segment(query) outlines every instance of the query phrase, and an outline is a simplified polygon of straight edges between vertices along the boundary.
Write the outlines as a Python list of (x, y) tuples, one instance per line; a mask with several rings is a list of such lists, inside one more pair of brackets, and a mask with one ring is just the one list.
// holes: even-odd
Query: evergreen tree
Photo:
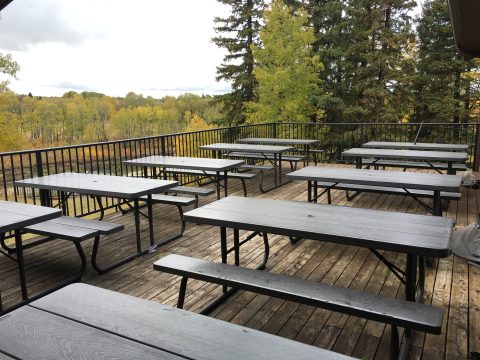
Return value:
[(437, 122), (452, 121), (459, 122), (462, 110), (460, 102), (461, 87), (465, 88), (466, 84), (461, 78), (461, 74), (466, 65), (464, 61), (457, 58), (457, 52), (447, 3), (442, 0), (427, 0), (423, 5), (421, 15), (418, 20), (418, 72), (414, 86), (416, 97), (414, 119), (419, 122)]
[(222, 101), (227, 118), (228, 125), (244, 123), (245, 119), (243, 114), (244, 104), (255, 99), (255, 94), (256, 80), (253, 73), (254, 67), (254, 61), (251, 49), (252, 45), (258, 45), (258, 34), (260, 27), (260, 20), (264, 6), (264, 0), (218, 0), (218, 1), (231, 7), (231, 15), (225, 18), (215, 18), (216, 31), (219, 35), (211, 40), (218, 46), (226, 49), (228, 53), (225, 56), (221, 65), (217, 67), (217, 80), (225, 80), (231, 82), (233, 90), (232, 92), (217, 97), (217, 101)]
[(265, 26), (260, 31), (260, 38), (262, 42), (262, 47), (252, 46), (254, 57), (257, 64), (254, 73), (258, 82), (258, 101), (248, 103), (247, 110), (247, 119), (252, 122), (281, 121), (307, 121), (318, 116), (316, 106), (322, 97), (318, 84), (318, 71), (323, 67), (318, 57), (312, 57), (312, 45), (315, 39), (312, 28), (307, 27), (307, 14), (303, 11), (297, 11), (294, 15), (282, 0), (274, 0), (269, 11), (265, 11)]
[(411, 106), (411, 97), (409, 91), (414, 69), (414, 60), (411, 54), (414, 37), (411, 25), (411, 19), (409, 14), (416, 2), (409, 0), (349, 0), (345, 9), (345, 23), (349, 25), (344, 30), (344, 37), (350, 41), (343, 54), (345, 58), (342, 81), (347, 92), (343, 98), (347, 103), (345, 114), (351, 121), (397, 121), (403, 118), (408, 112)]

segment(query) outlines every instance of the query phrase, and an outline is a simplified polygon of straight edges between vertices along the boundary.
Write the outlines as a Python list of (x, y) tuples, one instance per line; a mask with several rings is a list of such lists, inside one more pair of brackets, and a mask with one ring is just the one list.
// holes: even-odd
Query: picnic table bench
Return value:
[(346, 360), (351, 358), (343, 355), (298, 342), (208, 317), (119, 293), (84, 284), (74, 284), (68, 286), (12, 312), (0, 319), (0, 354), (18, 359), (30, 360), (45, 359), (77, 359), (94, 358), (184, 360), (229, 360), (292, 360)]
[(206, 260), (171, 254), (155, 262), (154, 269), (160, 271), (182, 276), (177, 305), (178, 309), (183, 307), (188, 279), (190, 278), (282, 299), (376, 321), (391, 325), (390, 359), (400, 359), (408, 350), (409, 343), (403, 342), (403, 348), (399, 348), (400, 340), (397, 326), (410, 330), (422, 331), (434, 334), (440, 334), (443, 320), (443, 309), (415, 302), (408, 302), (404, 300), (366, 293), (357, 290), (309, 281), (289, 276), (265, 272), (222, 263), (216, 263)]
[[(320, 140), (310, 139), (296, 139), (274, 138), (260, 138), (251, 137), (247, 138), (243, 138), (236, 141), (239, 143), (252, 144), (259, 144), (282, 145), (295, 146), (299, 146), (303, 149), (295, 148), (295, 151), (304, 154), (304, 156), (297, 157), (288, 155), (284, 156), (284, 160), (289, 161), (293, 170), (293, 162), (296, 168), (296, 162), (304, 160), (304, 166), (309, 165), (309, 155), (312, 154), (314, 155), (314, 162), (317, 166), (317, 159), (316, 155), (324, 152), (324, 150), (318, 149), (312, 149), (311, 147), (318, 145), (320, 142)], [(288, 157), (291, 160), (287, 160)]]
[(368, 148), (398, 149), (422, 150), (445, 151), (453, 151), (468, 152), (468, 144), (455, 144), (433, 143), (396, 142), (378, 141), (369, 141), (371, 142), (364, 143), (361, 147)]
[(216, 158), (221, 158), (224, 156), (228, 157), (232, 154), (246, 154), (245, 158), (252, 154), (270, 162), (272, 164), (274, 173), (274, 186), (264, 190), (261, 185), (260, 187), (261, 191), (270, 191), (284, 184), (282, 177), (282, 161), (284, 153), (295, 150), (295, 148), (291, 146), (260, 145), (254, 144), (242, 144), (220, 143), (211, 144), (200, 146), (200, 149), (212, 151)]
[[(246, 162), (238, 160), (202, 158), (154, 155), (146, 157), (124, 161), (124, 165), (143, 168), (144, 177), (148, 177), (148, 169), (152, 168), (152, 178), (158, 177), (163, 175), (165, 180), (167, 174), (179, 174), (206, 177), (212, 181), (216, 185), (217, 193), (217, 198), (219, 200), (222, 186), (221, 182), (223, 178), (224, 197), (228, 195), (228, 178), (241, 179), (245, 194), (246, 194), (245, 180), (247, 180), (255, 177), (255, 174), (245, 174), (245, 176), (239, 176), (231, 170), (237, 169)], [(196, 195), (203, 195), (201, 191), (197, 191)]]
[(398, 161), (396, 160), (420, 162), (427, 165), (432, 169), (440, 173), (440, 169), (436, 167), (435, 162), (447, 162), (447, 174), (455, 174), (456, 170), (452, 164), (458, 163), (463, 164), (466, 160), (468, 155), (464, 152), (442, 151), (401, 150), (395, 149), (358, 148), (353, 148), (342, 152), (342, 156), (355, 158), (356, 166), (358, 169), (362, 168), (364, 158), (374, 159), (367, 164), (369, 167), (374, 166), (380, 161), (384, 164), (387, 163), (385, 159)]
[[(276, 234), (290, 237), (294, 240), (300, 238), (369, 248), (400, 280), (405, 286), (405, 296), (407, 300), (422, 300), (423, 294), (425, 265), (424, 260), (425, 256), (442, 258), (450, 255), (450, 244), (453, 225), (453, 219), (433, 216), (400, 213), (340, 206), (298, 202), (298, 201), (244, 198), (232, 196), (203, 206), (185, 213), (185, 221), (216, 226), (220, 227), (220, 242), (222, 262), (226, 264), (228, 253), (234, 252), (236, 265), (239, 264), (241, 245), (256, 235), (263, 235), (265, 252), (264, 260), (257, 268), (261, 269), (265, 267), (269, 253), (268, 234)], [(384, 250), (405, 253), (407, 259), (405, 269), (401, 269), (383, 257), (377, 250)], [(227, 228), (233, 228), (233, 247), (228, 250), (226, 239)], [(239, 229), (253, 232), (245, 240), (240, 241)]]
[[(435, 215), (442, 216), (441, 200), (459, 200), (461, 196), (460, 190), (461, 176), (451, 175), (387, 171), (333, 167), (317, 167), (309, 166), (288, 174), (287, 177), (294, 180), (307, 180), (307, 198), (309, 202), (314, 202), (327, 191), (328, 203), (331, 203), (330, 189), (337, 189), (360, 192), (370, 192), (409, 196), (416, 200), (424, 207)], [(433, 199), (433, 207), (427, 204), (419, 199), (424, 197)], [(318, 187), (326, 189), (320, 194), (316, 191)], [(346, 193), (349, 200), (353, 197)]]
[[(0, 253), (8, 257), (16, 262), (18, 268), (21, 292), (23, 301), (28, 301), (28, 295), (23, 254), (22, 233), (22, 228), (29, 226), (56, 218), (61, 217), (61, 211), (58, 209), (14, 202), (6, 201), (0, 201), (0, 233), (3, 240), (6, 233), (13, 232), (15, 241), (15, 258), (0, 250)], [(3, 306), (0, 310), (2, 312)]]
[[(61, 173), (57, 174), (15, 181), (14, 186), (29, 187), (49, 192), (54, 191), (59, 192), (60, 201), (59, 205), (62, 209), (63, 215), (67, 215), (68, 197), (75, 193), (93, 196), (96, 200), (100, 209), (100, 219), (103, 219), (104, 209), (101, 197), (110, 197), (120, 199), (132, 209), (134, 214), (135, 229), (136, 251), (101, 268), (103, 272), (119, 266), (139, 256), (153, 251), (160, 246), (173, 240), (181, 236), (181, 234), (176, 234), (160, 241), (155, 244), (153, 225), (152, 195), (160, 193), (178, 185), (177, 181), (172, 181), (131, 177), (78, 173)], [(140, 230), (140, 214), (147, 216), (149, 224), (150, 246), (142, 250)], [(139, 202), (146, 201), (148, 210), (146, 215), (140, 212)], [(133, 206), (129, 203), (133, 200)]]

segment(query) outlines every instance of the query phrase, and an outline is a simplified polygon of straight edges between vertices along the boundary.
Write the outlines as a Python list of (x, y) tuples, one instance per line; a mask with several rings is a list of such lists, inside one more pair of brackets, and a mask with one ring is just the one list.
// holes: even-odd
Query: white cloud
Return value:
[(0, 27), (0, 53), (10, 52), (21, 67), (17, 80), (12, 80), (11, 87), (15, 92), (47, 96), (60, 95), (69, 90), (81, 91), (86, 90), (102, 92), (114, 96), (123, 96), (130, 91), (154, 96), (177, 95), (186, 91), (198, 93), (220, 93), (230, 90), (227, 83), (215, 81), (216, 66), (221, 63), (224, 53), (209, 40), (215, 35), (213, 16), (225, 16), (229, 10), (215, 0), (181, 0), (169, 1), (147, 0), (128, 1), (124, 0), (45, 0), (40, 2), (33, 0), (15, 0), (1, 12)]

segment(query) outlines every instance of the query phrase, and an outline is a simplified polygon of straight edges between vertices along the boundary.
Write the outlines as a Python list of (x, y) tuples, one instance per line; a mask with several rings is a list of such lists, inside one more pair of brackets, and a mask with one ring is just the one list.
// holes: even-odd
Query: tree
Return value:
[(410, 13), (415, 3), (410, 0), (349, 0), (345, 8), (345, 21), (344, 36), (349, 42), (343, 53), (344, 58), (343, 79), (345, 94), (343, 98), (346, 103), (345, 117), (351, 121), (365, 121), (369, 122), (396, 121), (400, 120), (411, 107), (411, 97), (409, 84), (414, 71), (414, 62), (411, 52), (414, 35), (412, 28)]
[[(19, 70), (20, 69), (18, 65), (12, 58), (10, 54), (4, 55), (0, 52), (0, 74), (5, 74), (10, 76), (14, 78), (16, 78), (16, 74)], [(0, 92), (3, 92), (8, 90), (8, 88), (9, 80), (2, 80), (4, 81), (0, 81)]]
[(312, 29), (307, 27), (307, 14), (301, 10), (292, 15), (289, 8), (280, 0), (274, 0), (269, 11), (265, 12), (265, 26), (260, 32), (260, 36), (263, 46), (252, 46), (254, 56), (257, 63), (254, 73), (258, 82), (258, 101), (253, 101), (248, 103), (246, 114), (249, 122), (282, 121), (300, 121), (305, 122), (319, 115), (315, 104), (319, 102), (322, 94), (318, 86), (319, 81), (318, 72), (323, 67), (317, 55), (312, 57), (312, 45), (315, 39)]
[(224, 111), (227, 117), (226, 122), (231, 125), (244, 123), (245, 119), (243, 112), (245, 103), (255, 100), (256, 80), (254, 74), (254, 60), (251, 45), (258, 45), (258, 33), (261, 25), (260, 20), (264, 6), (264, 0), (217, 0), (220, 2), (231, 7), (231, 15), (225, 18), (216, 17), (213, 22), (217, 25), (215, 29), (218, 35), (211, 40), (218, 46), (226, 49), (228, 53), (224, 56), (223, 63), (217, 67), (217, 81), (224, 80), (231, 82), (232, 92), (222, 95), (217, 96), (216, 101), (222, 102)]
[(435, 122), (453, 121), (458, 122), (462, 114), (462, 109), (460, 95), (467, 85), (461, 78), (462, 73), (468, 65), (462, 60), (458, 58), (447, 3), (441, 0), (428, 0), (423, 4), (421, 16), (417, 19), (418, 43), (418, 73), (414, 85), (414, 90), (416, 94), (415, 111), (415, 121)]

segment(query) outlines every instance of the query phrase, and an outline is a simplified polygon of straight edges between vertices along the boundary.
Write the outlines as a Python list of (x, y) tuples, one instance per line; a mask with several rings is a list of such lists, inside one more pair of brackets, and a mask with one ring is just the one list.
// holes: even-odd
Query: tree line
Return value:
[[(67, 92), (61, 97), (42, 97), (16, 94), (8, 90), (8, 80), (0, 82), (0, 151), (137, 137), (208, 128), (212, 126), (279, 121), (324, 122), (462, 122), (477, 121), (480, 90), (479, 60), (465, 61), (457, 56), (447, 3), (443, 0), (425, 0), (419, 15), (412, 17), (412, 11), (416, 4), (414, 0), (274, 0), (267, 4), (267, 0), (217, 0), (229, 6), (230, 12), (226, 18), (215, 18), (214, 24), (217, 35), (211, 40), (227, 51), (223, 61), (217, 68), (217, 79), (231, 82), (232, 92), (218, 96), (198, 96), (190, 94), (156, 99), (131, 92), (124, 98), (108, 96), (93, 92)], [(9, 55), (0, 54), (0, 72), (14, 78), (20, 67)]]
[(274, 0), (267, 8), (265, 0), (217, 0), (231, 7), (231, 16), (215, 19), (218, 36), (214, 40), (216, 44), (228, 50), (223, 62), (218, 68), (218, 78), (232, 81), (233, 91), (220, 97), (230, 123), (270, 121), (377, 122), (467, 122), (478, 117), (479, 81), (479, 60), (465, 61), (457, 56), (447, 2), (443, 0), (425, 0), (418, 16), (412, 18), (412, 11), (417, 4), (412, 0)]

